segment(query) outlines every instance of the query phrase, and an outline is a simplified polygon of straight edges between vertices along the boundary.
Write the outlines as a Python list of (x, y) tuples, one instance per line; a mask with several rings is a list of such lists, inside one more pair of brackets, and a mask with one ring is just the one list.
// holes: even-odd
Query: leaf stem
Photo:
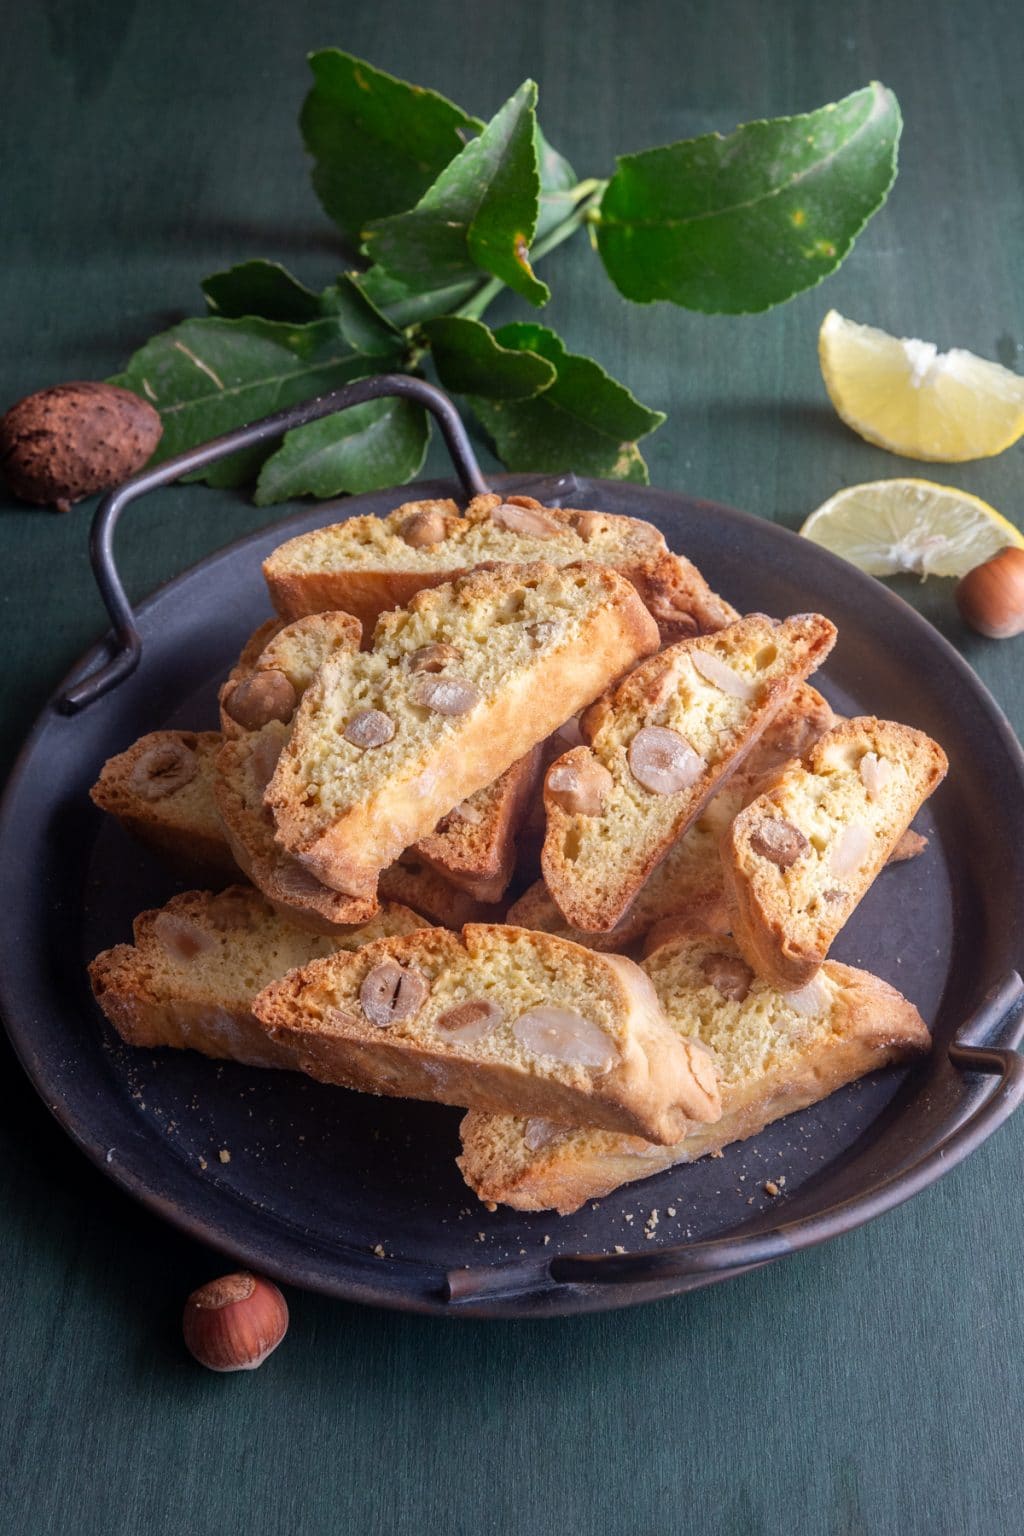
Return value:
[[(530, 254), (533, 265), (567, 240), (589, 219), (599, 203), (607, 182), (592, 177), (579, 183), (567, 194), (576, 200), (572, 212), (535, 245)], [(506, 286), (500, 279), (492, 278), (454, 312), (457, 317), (479, 320), (493, 301)]]

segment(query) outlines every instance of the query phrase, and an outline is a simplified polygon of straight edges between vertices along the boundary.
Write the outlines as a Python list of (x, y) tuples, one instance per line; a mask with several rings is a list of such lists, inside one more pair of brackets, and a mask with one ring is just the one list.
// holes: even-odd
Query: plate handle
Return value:
[(429, 411), (437, 422), (455, 468), (468, 497), (489, 492), (460, 416), (449, 397), (430, 383), (406, 375), (386, 374), (363, 379), (260, 419), (207, 442), (132, 476), (103, 499), (96, 511), (90, 534), (90, 557), (95, 579), (113, 626), (115, 649), (110, 661), (72, 686), (57, 703), (63, 713), (73, 714), (97, 700), (134, 672), (142, 656), (142, 641), (116, 565), (112, 541), (120, 518), (127, 506), (153, 490), (210, 465), (238, 451), (273, 440), (298, 427), (374, 399), (393, 397), (409, 398)]
[[(1015, 970), (992, 988), (974, 1014), (962, 1025), (949, 1049), (950, 1063), (962, 1073), (979, 1073), (996, 1078), (995, 1087), (921, 1158), (852, 1198), (823, 1211), (760, 1233), (674, 1246), (651, 1253), (584, 1254), (553, 1257), (547, 1264), (455, 1270), (448, 1274), (448, 1299), (455, 1304), (487, 1300), (557, 1284), (620, 1285), (728, 1274), (758, 1266), (842, 1234), (898, 1206), (935, 1180), (940, 1165), (943, 1173), (955, 1167), (1010, 1116), (1024, 1097), (1024, 1058), (1016, 1048), (1024, 1037), (1024, 1009), (1015, 1013), (1024, 995), (1024, 982)], [(999, 1045), (984, 1043), (999, 1038)]]

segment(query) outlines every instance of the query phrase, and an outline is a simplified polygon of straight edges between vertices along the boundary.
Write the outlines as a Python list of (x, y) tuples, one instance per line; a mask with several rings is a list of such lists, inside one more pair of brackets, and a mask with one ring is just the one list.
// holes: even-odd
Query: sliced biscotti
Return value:
[(659, 642), (656, 626), (629, 582), (608, 567), (538, 565), (481, 571), (416, 595), (407, 608), (380, 617), (371, 649), (327, 662), (304, 696), (265, 798), (276, 823), (278, 843), (326, 885), (354, 896), (372, 896), (380, 870), (432, 830), (452, 808), (492, 781)]
[(319, 957), (423, 926), (421, 918), (402, 906), (387, 904), (367, 926), (333, 937), (317, 936), (281, 918), (254, 889), (235, 885), (216, 895), (198, 890), (173, 897), (164, 908), (141, 913), (133, 923), (134, 945), (121, 944), (99, 955), (88, 968), (94, 994), (106, 1017), (126, 1042), (134, 1046), (188, 1048), (216, 1058), (269, 1067), (297, 1067), (294, 1051), (270, 1038), (252, 1015), (251, 1004), (257, 992), (292, 969)]
[(433, 833), (416, 843), (413, 853), (479, 902), (493, 903), (501, 900), (515, 871), (518, 834), (528, 810), (537, 798), (542, 762), (539, 744), (509, 767), (498, 779), (453, 808), (438, 824)]
[(230, 873), (236, 868), (218, 817), (212, 793), (214, 767), (221, 740), (219, 733), (167, 730), (146, 734), (124, 752), (108, 759), (89, 795), (97, 806), (115, 817), (131, 832), (179, 860), (193, 862), (218, 873)]
[(509, 909), (508, 921), (555, 934), (596, 949), (613, 951), (636, 942), (654, 926), (675, 915), (695, 915), (715, 931), (727, 932), (729, 926), (719, 848), (723, 833), (763, 779), (791, 757), (803, 753), (833, 723), (834, 715), (826, 700), (809, 685), (804, 683), (771, 721), (738, 770), (722, 786), (652, 872), (622, 917), (606, 933), (587, 933), (568, 924), (542, 880), (534, 883)]
[(360, 516), (289, 540), (268, 557), (263, 569), (275, 608), (287, 619), (335, 607), (357, 615), (369, 633), (381, 612), (406, 605), (417, 592), (450, 580), (483, 564), (547, 562), (558, 565), (589, 561), (617, 568), (635, 585), (657, 621), (665, 643), (721, 627), (738, 615), (711, 590), (695, 567), (683, 557), (671, 554), (661, 533), (651, 525), (633, 518), (594, 511), (546, 508), (530, 497), (486, 495), (474, 498), (463, 516), (450, 499), (404, 503), (386, 517)]
[(316, 877), (277, 845), (272, 817), (263, 798), (289, 734), (289, 726), (274, 720), (259, 728), (223, 742), (216, 759), (212, 788), (216, 807), (237, 866), (282, 916), (315, 932), (329, 934), (369, 921), (378, 909), (377, 893), (362, 898), (345, 895), (322, 884)]
[(219, 692), (221, 731), (227, 739), (261, 727), (273, 720), (290, 723), (300, 698), (323, 663), (331, 657), (359, 649), (362, 625), (352, 615), (340, 612), (327, 612), (286, 625), (271, 620), (254, 633)]
[(948, 764), (943, 750), (922, 732), (870, 716), (845, 721), (821, 737), (803, 761), (786, 765), (772, 786), (753, 800), (733, 822), (721, 845), (732, 932), (743, 954), (759, 974), (781, 988), (799, 988), (813, 978), (835, 938), (892, 853), (915, 813), (944, 777)]
[(581, 725), (589, 745), (573, 749), (553, 764), (545, 778), (546, 832), (541, 865), (548, 890), (568, 922), (586, 932), (609, 931), (620, 920), (650, 875), (808, 676), (824, 659), (835, 641), (836, 629), (825, 617), (811, 614), (778, 621), (754, 614), (712, 635), (679, 643), (642, 664), (584, 714)]
[(406, 850), (399, 860), (381, 872), (378, 884), (378, 899), (402, 903), (421, 913), (432, 922), (448, 928), (461, 929), (466, 923), (502, 921), (505, 911), (504, 904), (480, 901), (467, 891), (452, 884), (418, 855), (416, 849)]
[(689, 1118), (708, 1122), (719, 1115), (717, 1086), (705, 1052), (670, 1029), (645, 973), (621, 957), (601, 956), (548, 936), (495, 925), (468, 925), (460, 936), (441, 929), (377, 942), (355, 953), (318, 961), (268, 987), (256, 1000), (253, 1010), (274, 1040), (297, 1050), (303, 1070), (322, 1080), (376, 1093), (487, 1109), (542, 1114), (560, 1123), (593, 1125), (630, 1131), (663, 1142), (677, 1138)]
[(713, 1058), (721, 1086), (722, 1116), (715, 1124), (691, 1126), (675, 1146), (657, 1146), (638, 1138), (599, 1131), (567, 1130), (541, 1117), (469, 1115), (463, 1120), (460, 1167), (467, 1182), (482, 1200), (510, 1205), (521, 1210), (554, 1209), (566, 1214), (622, 1185), (717, 1152), (730, 1143), (753, 1136), (770, 1123), (818, 1101), (869, 1071), (911, 1058), (929, 1049), (929, 1033), (917, 1010), (892, 987), (868, 973), (830, 961), (805, 990), (786, 997), (753, 974), (729, 939), (690, 936), (662, 947), (644, 963), (668, 1018), (683, 1037), (701, 1043)]
[[(300, 699), (325, 661), (359, 649), (360, 622), (344, 612), (323, 612), (286, 624), (272, 620), (254, 633), (219, 694), (222, 731), (227, 740), (272, 723), (290, 724)], [(487, 785), (449, 813), (420, 846), (417, 857), (434, 867), (445, 879), (469, 893), (478, 902), (490, 904), (500, 900), (514, 871), (517, 833), (540, 776), (539, 748), (517, 761), (491, 785)]]

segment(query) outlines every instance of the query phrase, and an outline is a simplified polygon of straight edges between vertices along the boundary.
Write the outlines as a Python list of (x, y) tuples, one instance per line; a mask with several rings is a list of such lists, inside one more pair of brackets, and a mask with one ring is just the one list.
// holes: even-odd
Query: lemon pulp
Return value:
[(942, 354), (933, 343), (911, 338), (896, 338), (876, 328), (851, 322), (832, 310), (826, 315), (819, 333), (819, 362), (828, 394), (841, 419), (867, 441), (905, 456), (926, 461), (957, 462), (992, 456), (1005, 450), (1024, 434), (1024, 378), (1005, 368), (959, 348)]

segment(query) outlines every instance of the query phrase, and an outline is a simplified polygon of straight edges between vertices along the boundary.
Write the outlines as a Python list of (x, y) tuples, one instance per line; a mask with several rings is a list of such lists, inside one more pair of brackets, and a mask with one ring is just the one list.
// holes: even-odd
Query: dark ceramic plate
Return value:
[[(839, 626), (840, 640), (818, 684), (843, 713), (878, 713), (921, 727), (942, 742), (950, 757), (950, 776), (916, 823), (931, 841), (924, 856), (882, 874), (836, 945), (836, 957), (878, 972), (914, 1001), (934, 1030), (936, 1047), (928, 1064), (865, 1079), (714, 1159), (659, 1175), (566, 1217), (485, 1210), (465, 1188), (455, 1167), (459, 1110), (364, 1097), (288, 1075), (213, 1063), (188, 1053), (132, 1051), (118, 1043), (91, 1000), (84, 965), (99, 949), (129, 938), (132, 915), (183, 888), (160, 861), (92, 808), (87, 792), (105, 758), (161, 726), (216, 727), (215, 690), (249, 632), (269, 613), (260, 560), (284, 538), (344, 515), (390, 510), (394, 491), (307, 509), (203, 562), (147, 600), (137, 616), (145, 653), (139, 670), (76, 715), (45, 708), (9, 783), (0, 824), (0, 881), (6, 908), (0, 935), (0, 1000), (13, 1044), (41, 1096), (80, 1147), (113, 1181), (193, 1235), (281, 1280), (351, 1299), (423, 1311), (475, 1315), (555, 1315), (633, 1304), (705, 1284), (845, 1231), (905, 1199), (954, 1165), (1011, 1111), (1024, 1090), (1014, 1009), (1023, 945), (1016, 919), (1024, 904), (1024, 764), (1016, 739), (991, 697), (951, 647), (902, 600), (817, 547), (740, 512), (678, 495), (602, 481), (500, 477), (494, 488), (645, 517), (663, 530), (741, 610), (823, 611)], [(401, 499), (460, 494), (454, 483), (433, 482), (403, 489)], [(111, 656), (105, 644), (75, 669), (77, 681)]]

